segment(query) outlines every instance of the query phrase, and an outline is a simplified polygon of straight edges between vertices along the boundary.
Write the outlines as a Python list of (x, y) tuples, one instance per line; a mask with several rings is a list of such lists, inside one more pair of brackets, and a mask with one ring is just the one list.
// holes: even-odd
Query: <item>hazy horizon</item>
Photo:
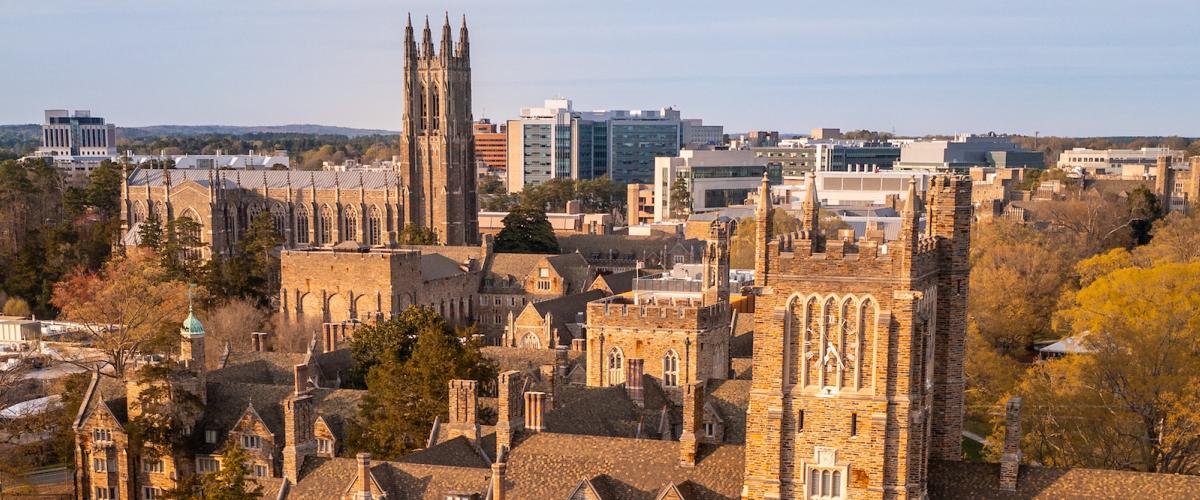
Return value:
[(457, 40), (460, 15), (466, 13), (471, 35), (474, 117), (504, 121), (552, 96), (571, 97), (577, 109), (677, 107), (687, 117), (725, 126), (728, 132), (769, 129), (798, 134), (818, 126), (889, 131), (904, 135), (998, 132), (1069, 136), (1199, 135), (1200, 40), (1190, 35), (1200, 12), (1198, 1), (1139, 2), (1136, 11), (1118, 2), (1012, 2), (979, 4), (944, 1), (874, 6), (761, 2), (746, 10), (727, 2), (570, 4), (554, 2), (427, 2), (346, 1), (186, 2), (44, 0), (10, 4), (0, 23), (0, 64), (16, 69), (0, 88), (0, 123), (41, 123), (43, 109), (89, 109), (119, 126), (190, 125), (266, 126), (300, 124), (399, 130), (404, 15), (411, 10), (418, 32), (429, 13), (437, 41), (444, 11), (449, 11)]

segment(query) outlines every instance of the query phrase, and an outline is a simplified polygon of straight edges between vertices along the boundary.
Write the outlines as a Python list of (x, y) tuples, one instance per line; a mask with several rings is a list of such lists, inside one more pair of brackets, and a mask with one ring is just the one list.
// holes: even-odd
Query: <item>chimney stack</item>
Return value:
[(492, 464), (491, 489), (492, 491), (491, 500), (505, 500), (506, 498), (504, 484), (506, 469), (506, 464), (498, 459), (498, 461)]
[(1187, 198), (1190, 213), (1196, 213), (1200, 208), (1200, 155), (1190, 157), (1190, 176), (1187, 191)]
[(255, 352), (264, 352), (268, 351), (268, 332), (251, 332), (252, 340), (252, 350)]
[(1160, 198), (1161, 211), (1164, 216), (1170, 211), (1171, 201), (1171, 197), (1174, 186), (1173, 177), (1170, 168), (1171, 156), (1163, 155), (1157, 158), (1156, 181), (1155, 185), (1156, 189), (1156, 193)]
[(1020, 450), (1021, 434), (1021, 422), (1020, 417), (1021, 397), (1013, 397), (1006, 403), (1005, 427), (1004, 444), (1000, 462), (1000, 490), (1015, 491), (1017, 487), (1021, 454)]
[(332, 323), (322, 323), (322, 346), (323, 352), (332, 352), (335, 348), (335, 342), (333, 329), (336, 325)]
[(697, 461), (698, 443), (698, 434), (702, 432), (705, 383), (700, 381), (685, 386), (683, 397), (683, 427), (680, 439), (680, 462), (683, 467), (694, 467)]
[(284, 410), (284, 447), (282, 452), (283, 475), (294, 484), (298, 480), (299, 472), (306, 457), (314, 454), (316, 446), (314, 433), (315, 417), (314, 405), (309, 382), (309, 365), (298, 364), (294, 366), (294, 395), (283, 402)]
[(572, 339), (571, 344), (571, 351), (581, 353), (586, 351), (586, 339)]
[(457, 379), (449, 381), (449, 395), (448, 399), (449, 413), (448, 421), (445, 427), (448, 437), (465, 436), (474, 444), (479, 443), (480, 435), (480, 430), (477, 420), (478, 411), (477, 396), (477, 382), (473, 380), (461, 380)]
[(374, 486), (371, 480), (370, 470), (371, 464), (371, 455), (365, 452), (361, 452), (356, 455), (357, 469), (357, 476), (354, 486), (354, 500), (373, 500), (377, 497), (374, 494)]
[(522, 421), (520, 417), (522, 399), (520, 394), (522, 383), (520, 372), (514, 370), (501, 373), (498, 378), (498, 412), (496, 429), (497, 443), (496, 455), (500, 461), (511, 446), (513, 435), (520, 428)]
[(640, 408), (644, 407), (643, 377), (644, 369), (644, 360), (639, 358), (631, 358), (627, 360), (626, 369), (626, 379), (625, 388), (628, 395), (635, 405)]
[(543, 392), (524, 392), (525, 406), (525, 429), (534, 432), (540, 432), (544, 430), (544, 406), (547, 394)]

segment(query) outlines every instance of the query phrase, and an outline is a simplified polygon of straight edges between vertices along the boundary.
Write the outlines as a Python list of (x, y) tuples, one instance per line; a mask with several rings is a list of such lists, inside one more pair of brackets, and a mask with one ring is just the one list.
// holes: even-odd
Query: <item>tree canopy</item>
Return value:
[(555, 254), (562, 253), (552, 227), (547, 218), (545, 213), (540, 210), (527, 208), (518, 208), (511, 211), (502, 221), (504, 227), (496, 237), (495, 252), (516, 253), (536, 253)]
[(365, 325), (355, 332), (350, 344), (350, 348), (355, 364), (348, 382), (356, 387), (365, 387), (366, 376), (372, 367), (388, 362), (403, 363), (410, 357), (420, 333), (426, 330), (434, 330), (447, 334), (452, 333), (452, 328), (441, 316), (430, 308), (411, 306), (398, 315), (383, 322)]

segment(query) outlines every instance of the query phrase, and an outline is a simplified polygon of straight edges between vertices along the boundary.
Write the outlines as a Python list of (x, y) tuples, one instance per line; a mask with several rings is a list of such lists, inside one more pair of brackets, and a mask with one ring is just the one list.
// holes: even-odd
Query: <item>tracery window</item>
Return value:
[(320, 210), (317, 236), (318, 242), (316, 243), (323, 245), (332, 243), (332, 216), (331, 211), (328, 206), (322, 206)]
[(540, 348), (541, 344), (539, 339), (537, 335), (532, 333), (526, 333), (522, 338), (520, 343), (520, 347), (529, 348)]
[(344, 213), (343, 220), (344, 236), (343, 241), (357, 241), (357, 228), (358, 218), (357, 211), (352, 207), (346, 207)]
[(668, 350), (663, 359), (663, 377), (664, 385), (668, 387), (675, 387), (679, 385), (679, 358), (677, 354), (674, 350)]
[(372, 207), (368, 221), (368, 245), (377, 245), (381, 244), (382, 215), (378, 207)]
[(623, 363), (623, 354), (619, 348), (614, 347), (610, 350), (607, 361), (609, 385), (616, 385), (625, 382)]
[(296, 208), (296, 243), (305, 244), (309, 243), (309, 216), (306, 206), (301, 205)]

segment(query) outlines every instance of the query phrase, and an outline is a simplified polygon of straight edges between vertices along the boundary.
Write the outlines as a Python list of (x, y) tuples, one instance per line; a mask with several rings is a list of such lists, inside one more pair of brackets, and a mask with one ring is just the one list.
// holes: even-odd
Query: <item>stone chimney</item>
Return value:
[(506, 464), (502, 461), (498, 461), (492, 464), (491, 489), (492, 493), (491, 498), (493, 500), (505, 500), (506, 498), (504, 482), (506, 471)]
[(251, 332), (252, 340), (252, 350), (255, 352), (268, 352), (268, 332)]
[(1004, 443), (1000, 463), (1000, 490), (1013, 491), (1017, 489), (1021, 453), (1020, 449), (1021, 435), (1021, 422), (1020, 417), (1021, 397), (1013, 397), (1006, 403), (1005, 428)]
[(284, 402), (284, 426), (283, 474), (292, 484), (296, 483), (305, 458), (314, 454), (316, 446), (314, 433), (315, 417), (315, 404), (312, 397), (309, 381), (309, 365), (297, 363), (294, 367), (294, 394)]
[(322, 323), (322, 341), (321, 345), (323, 349), (323, 352), (330, 352), (336, 349), (336, 342), (334, 329), (337, 325), (333, 323)]
[(473, 380), (456, 380), (449, 381), (449, 415), (446, 427), (450, 437), (465, 436), (473, 443), (478, 443), (480, 438), (477, 417), (478, 412), (477, 395), (477, 382)]
[(586, 339), (572, 339), (571, 344), (571, 351), (581, 353), (586, 351)]
[(498, 412), (496, 429), (497, 443), (496, 455), (499, 459), (507, 454), (507, 450), (511, 448), (513, 437), (516, 431), (520, 430), (522, 423), (521, 413), (522, 403), (521, 391), (522, 383), (520, 372), (514, 370), (501, 373), (498, 378)]
[(481, 235), (482, 258), (486, 260), (494, 251), (494, 236), (490, 234)]
[(1191, 167), (1189, 181), (1187, 189), (1187, 200), (1189, 204), (1189, 212), (1195, 214), (1200, 208), (1200, 155), (1190, 157), (1190, 163)]
[(628, 395), (635, 405), (640, 408), (644, 407), (643, 377), (644, 369), (644, 360), (639, 358), (628, 358), (626, 366), (626, 379), (625, 388)]
[(543, 392), (524, 392), (525, 414), (524, 426), (526, 430), (533, 432), (540, 432), (544, 430), (544, 408), (547, 397), (547, 394)]
[(357, 475), (353, 488), (353, 500), (374, 500), (379, 497), (374, 490), (374, 485), (371, 479), (371, 475), (370, 471), (371, 465), (371, 457), (369, 453), (361, 452), (356, 455)]
[(680, 462), (683, 467), (694, 467), (697, 461), (698, 443), (698, 436), (702, 431), (705, 385), (703, 381), (686, 385), (683, 394), (683, 427), (680, 439)]

